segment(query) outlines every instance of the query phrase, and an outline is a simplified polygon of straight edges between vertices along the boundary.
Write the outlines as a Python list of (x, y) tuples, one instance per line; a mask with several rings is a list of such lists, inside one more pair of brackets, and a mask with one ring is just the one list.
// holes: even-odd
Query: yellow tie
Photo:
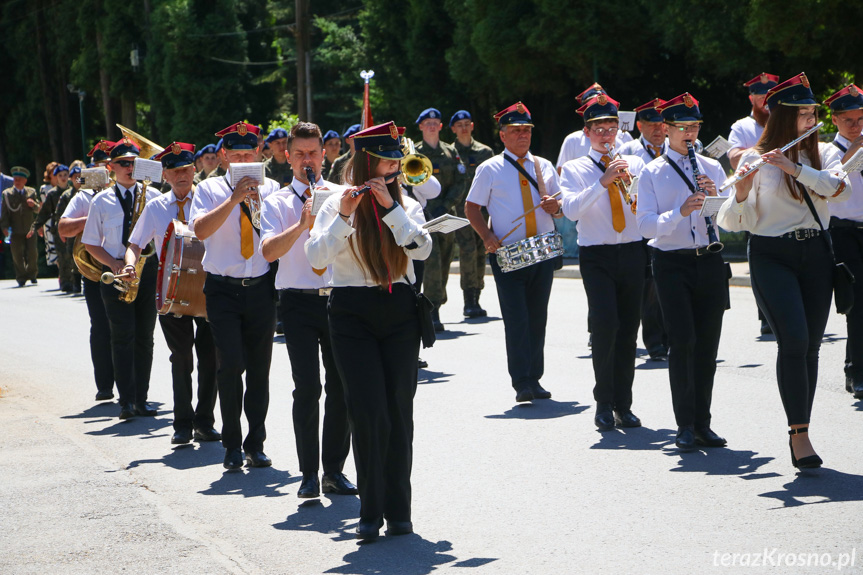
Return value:
[(661, 156), (661, 152), (662, 148), (661, 146), (655, 146), (648, 144), (648, 148), (653, 152), (655, 158)]
[[(617, 183), (613, 182), (607, 186), (611, 208), (612, 221), (613, 229), (618, 233), (622, 232), (625, 227), (625, 218), (622, 205), (621, 195)], [(603, 166), (607, 167), (612, 159), (607, 155), (603, 155), (601, 159)]]
[(241, 255), (246, 259), (251, 258), (254, 253), (253, 231), (253, 227), (248, 217), (241, 210), (240, 215), (241, 239)]
[(187, 223), (184, 208), (185, 205), (189, 200), (188, 196), (182, 200), (178, 200), (176, 201), (178, 208), (178, 218), (182, 223)]
[[(519, 173), (519, 180), (523, 203), (524, 211), (532, 210), (525, 218), (526, 232), (525, 237), (531, 237), (537, 235), (537, 223), (532, 196), (528, 181), (525, 176)], [(526, 159), (522, 158), (517, 160), (520, 165), (523, 169)]]
[[(312, 267), (313, 271), (319, 276), (321, 276), (325, 273), (327, 268), (323, 268), (321, 269)], [(311, 193), (308, 187), (305, 193), (305, 197), (311, 197)], [(311, 230), (313, 226), (313, 223), (309, 223), (309, 230)]]

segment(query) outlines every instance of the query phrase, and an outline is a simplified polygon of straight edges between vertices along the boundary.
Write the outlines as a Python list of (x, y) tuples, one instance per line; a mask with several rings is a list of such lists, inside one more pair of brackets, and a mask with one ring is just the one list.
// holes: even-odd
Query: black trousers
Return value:
[(100, 288), (105, 311), (110, 325), (110, 337), (114, 376), (119, 394), (119, 400), (121, 404), (147, 401), (153, 356), (154, 331), (156, 320), (155, 297), (158, 262), (151, 256), (146, 262), (142, 271), (136, 299), (131, 303), (122, 302), (119, 298), (120, 292), (111, 285), (101, 284)]
[(495, 254), (490, 254), (489, 259), (495, 281), (504, 323), (508, 369), (513, 386), (517, 391), (540, 381), (544, 371), (544, 346), (549, 298), (553, 281), (554, 261), (548, 260), (517, 270), (505, 273), (501, 271)]
[(101, 294), (100, 282), (94, 282), (82, 277), (83, 281), (83, 292), (90, 319), (90, 332), (89, 337), (91, 360), (93, 365), (95, 382), (98, 391), (112, 392), (114, 387), (114, 370), (111, 349), (111, 337), (110, 326)]
[(824, 238), (817, 237), (801, 241), (783, 238), (773, 238), (751, 235), (749, 242), (749, 257), (752, 288), (756, 299), (775, 335), (778, 344), (777, 377), (781, 397), (789, 425), (809, 423), (817, 381), (820, 346), (830, 311), (832, 296), (832, 262)]
[(383, 518), (395, 521), (409, 521), (411, 517), (411, 483), (413, 424), (413, 402), (417, 386), (417, 364), (420, 341), (419, 319), (414, 292), (410, 286), (398, 282), (392, 286), (392, 293), (377, 287), (338, 287), (333, 289), (328, 302), (329, 324), (335, 362), (344, 385), (351, 430), (361, 505), (360, 518), (365, 521), (377, 521)]
[(646, 238), (643, 243), (646, 254), (645, 277), (642, 295), (642, 310), (641, 314), (642, 334), (642, 340), (647, 351), (652, 352), (661, 350), (666, 351), (669, 343), (665, 332), (661, 309), (656, 291), (652, 267), (652, 254), (653, 248), (647, 245)]
[[(209, 274), (204, 285), (207, 313), (216, 349), (218, 395), (223, 424), (222, 443), (226, 449), (242, 448), (247, 451), (262, 451), (266, 435), (265, 423), (269, 400), (269, 376), (275, 327), (274, 288), (270, 274), (254, 285), (245, 287), (224, 282)], [(248, 424), (248, 434), (243, 441), (240, 417), (244, 411)], [(243, 377), (245, 371), (245, 394)]]
[[(171, 353), (170, 357), (173, 389), (174, 415), (173, 426), (174, 430), (209, 429), (214, 425), (214, 411), (217, 394), (216, 373), (217, 369), (215, 347), (211, 330), (205, 318), (186, 316), (160, 315), (159, 320), (166, 342)], [(193, 394), (192, 375), (195, 365), (195, 354), (198, 361), (197, 407), (193, 409)]]
[(657, 250), (653, 253), (653, 269), (656, 286), (669, 343), (669, 374), (674, 412), (678, 426), (709, 426), (711, 419), (710, 410), (718, 347), (721, 333), (722, 321), (727, 302), (728, 285), (725, 265), (721, 254), (710, 254), (700, 256)]
[(592, 359), (595, 376), (594, 398), (597, 403), (612, 404), (614, 409), (625, 412), (631, 408), (638, 331), (641, 318), (641, 300), (643, 291), (646, 256), (642, 243), (638, 241), (619, 245), (582, 246), (579, 250), (579, 264), (587, 297), (592, 328)]
[(833, 222), (836, 218), (831, 218), (831, 232), (837, 260), (847, 264), (856, 278), (854, 285), (855, 304), (846, 318), (847, 333), (846, 346), (845, 375), (859, 381), (863, 378), (863, 230), (855, 227), (833, 227)]
[[(341, 473), (350, 449), (350, 433), (344, 389), (333, 356), (327, 312), (327, 298), (319, 295), (280, 290), (279, 312), (284, 331), (285, 341), (291, 364), (291, 371), (294, 384), (292, 416), (300, 469), (303, 474), (317, 474), (321, 460), (324, 473)], [(319, 349), (325, 371), (323, 388), (326, 392), (322, 435), (319, 443), (319, 402), (322, 390), (320, 372)]]

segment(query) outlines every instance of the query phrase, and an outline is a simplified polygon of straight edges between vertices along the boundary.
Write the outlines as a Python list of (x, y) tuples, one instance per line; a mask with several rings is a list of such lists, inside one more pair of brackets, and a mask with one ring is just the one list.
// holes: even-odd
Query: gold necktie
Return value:
[(241, 255), (246, 259), (251, 258), (254, 253), (253, 231), (253, 227), (249, 219), (241, 209), (240, 216), (241, 238)]
[(176, 201), (178, 208), (178, 218), (182, 223), (187, 223), (185, 214), (184, 207), (189, 200), (189, 198), (187, 197), (182, 200), (178, 200)]
[[(607, 186), (611, 208), (612, 221), (613, 229), (618, 233), (622, 232), (625, 227), (625, 218), (622, 206), (621, 194), (616, 182), (612, 182)], [(608, 155), (603, 155), (601, 161), (604, 167), (608, 166), (611, 160)]]
[[(321, 276), (325, 273), (327, 268), (323, 268), (321, 269), (312, 267), (313, 271), (319, 276)], [(308, 189), (305, 192), (305, 197), (309, 198), (310, 197), (311, 197), (310, 189), (306, 188)], [(309, 230), (311, 230), (313, 226), (313, 222), (309, 222)]]
[(662, 146), (655, 146), (648, 144), (648, 148), (653, 152), (655, 158), (661, 156), (661, 154)]
[[(524, 211), (532, 210), (525, 218), (525, 222), (526, 230), (525, 237), (531, 237), (537, 235), (537, 223), (532, 196), (528, 181), (525, 176), (518, 172), (519, 179)], [(517, 160), (519, 164), (523, 169), (526, 159), (522, 158)]]

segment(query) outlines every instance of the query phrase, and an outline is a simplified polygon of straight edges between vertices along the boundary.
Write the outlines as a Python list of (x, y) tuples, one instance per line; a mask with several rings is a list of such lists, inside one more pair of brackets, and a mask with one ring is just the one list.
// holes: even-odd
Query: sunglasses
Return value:
[(126, 168), (130, 167), (134, 165), (134, 161), (132, 160), (118, 160), (114, 162), (113, 162), (121, 167)]

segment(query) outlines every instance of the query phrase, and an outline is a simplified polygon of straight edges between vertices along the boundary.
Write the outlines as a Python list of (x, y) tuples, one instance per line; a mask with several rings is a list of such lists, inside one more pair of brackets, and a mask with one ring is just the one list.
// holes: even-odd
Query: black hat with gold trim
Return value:
[(579, 105), (591, 99), (591, 98), (600, 94), (606, 94), (606, 92), (599, 83), (595, 83), (586, 89), (581, 93), (575, 97), (576, 100)]
[(130, 138), (125, 137), (116, 142), (114, 146), (110, 150), (109, 154), (112, 161), (122, 158), (131, 157), (140, 157), (140, 149)]
[(766, 101), (768, 109), (775, 109), (778, 105), (797, 106), (809, 106), (818, 104), (812, 91), (808, 79), (804, 72), (779, 84), (768, 91)]
[(850, 84), (835, 93), (825, 100), (825, 105), (828, 105), (833, 113), (843, 112), (853, 110), (863, 109), (863, 96), (860, 89), (856, 85)]
[(520, 101), (496, 113), (493, 118), (498, 122), (500, 127), (511, 125), (520, 125), (533, 126), (532, 119), (529, 111), (525, 105)]
[(383, 159), (396, 160), (403, 158), (404, 154), (401, 144), (400, 136), (404, 134), (405, 128), (397, 126), (391, 121), (384, 124), (373, 126), (353, 134), (356, 152), (364, 151), (370, 155)]
[(96, 144), (90, 152), (88, 152), (87, 156), (91, 157), (94, 163), (103, 162), (108, 160), (110, 151), (114, 146), (115, 142), (104, 140), (102, 140)]
[(663, 120), (668, 123), (698, 123), (702, 122), (702, 117), (699, 107), (698, 102), (690, 93), (686, 92), (656, 107), (658, 112), (662, 115)]
[(765, 94), (772, 88), (778, 85), (779, 81), (779, 76), (762, 72), (761, 74), (743, 84), (743, 85), (749, 89), (749, 93), (753, 95), (760, 95)]
[(195, 160), (195, 146), (191, 144), (179, 142), (173, 142), (154, 158), (162, 163), (163, 168), (169, 170), (183, 167), (193, 165)]
[(636, 120), (641, 122), (656, 123), (663, 121), (662, 115), (658, 112), (658, 107), (666, 103), (666, 101), (659, 98), (656, 98), (635, 108), (636, 116)]
[(590, 99), (577, 110), (577, 113), (583, 117), (585, 123), (598, 120), (609, 119), (618, 119), (619, 103), (603, 93)]
[(258, 137), (260, 133), (260, 129), (256, 126), (245, 122), (238, 122), (214, 134), (222, 139), (222, 146), (227, 150), (252, 150), (257, 148), (258, 144)]

